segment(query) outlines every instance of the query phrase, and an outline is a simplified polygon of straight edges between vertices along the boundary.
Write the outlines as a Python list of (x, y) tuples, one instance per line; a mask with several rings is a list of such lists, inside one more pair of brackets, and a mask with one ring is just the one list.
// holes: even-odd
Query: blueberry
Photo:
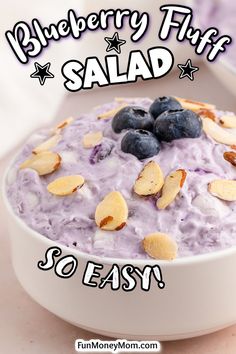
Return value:
[(140, 160), (151, 157), (158, 154), (160, 150), (160, 144), (154, 134), (148, 131), (142, 130), (129, 130), (124, 136), (121, 142), (121, 150), (126, 153), (129, 153), (135, 156)]
[(173, 110), (167, 111), (161, 114), (156, 120), (154, 126), (154, 133), (160, 141), (165, 141), (169, 142), (176, 139), (187, 138), (196, 138), (201, 135), (202, 127), (202, 123), (201, 119), (197, 114), (190, 110), (179, 109), (181, 110)]
[(154, 120), (153, 118), (149, 113), (149, 112), (142, 108), (137, 106), (127, 106), (122, 109), (118, 112), (117, 112), (112, 121), (112, 127), (115, 133), (120, 133), (122, 130), (127, 129), (143, 129), (152, 131), (153, 127)]
[(160, 97), (154, 100), (154, 101), (150, 107), (149, 110), (150, 114), (156, 119), (159, 115), (168, 110), (172, 110), (181, 109), (182, 107), (180, 103), (173, 97), (172, 97), (166, 96), (168, 97)]
[(94, 147), (89, 158), (89, 162), (93, 165), (103, 160), (108, 157), (111, 153), (114, 147), (114, 143), (112, 140), (104, 138), (102, 143)]

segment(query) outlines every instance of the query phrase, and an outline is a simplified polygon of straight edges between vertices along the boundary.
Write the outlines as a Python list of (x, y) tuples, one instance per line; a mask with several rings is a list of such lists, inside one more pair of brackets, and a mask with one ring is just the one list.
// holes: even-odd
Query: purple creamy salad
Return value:
[[(52, 173), (40, 176), (34, 168), (19, 168), (22, 163), (31, 157), (34, 149), (52, 136), (52, 129), (34, 133), (18, 155), (8, 174), (7, 181), (7, 194), (11, 205), (16, 215), (22, 219), (29, 227), (51, 240), (86, 253), (106, 257), (141, 259), (149, 259), (150, 255), (144, 251), (143, 240), (146, 235), (159, 232), (169, 235), (178, 247), (178, 257), (197, 255), (225, 249), (236, 245), (236, 225), (235, 220), (236, 202), (222, 199), (209, 192), (209, 183), (215, 180), (236, 180), (236, 167), (224, 158), (224, 153), (231, 151), (233, 147), (219, 143), (207, 135), (202, 129), (202, 120), (195, 112), (183, 109), (170, 98), (163, 98), (153, 101), (147, 98), (120, 99), (93, 109), (89, 114), (81, 116), (59, 130), (61, 138), (50, 150), (60, 156), (60, 162)], [(143, 168), (150, 161), (157, 163), (161, 168), (164, 178), (174, 171), (181, 170), (186, 172), (186, 180), (179, 192), (166, 208), (158, 208), (156, 204), (162, 192), (152, 195), (141, 196), (134, 193), (134, 184)], [(127, 222), (118, 230), (104, 230), (95, 223), (95, 213), (98, 205), (111, 191), (119, 191), (127, 203), (128, 211)], [(84, 185), (68, 195), (59, 196), (49, 192), (48, 185), (61, 176), (83, 175)], [(102, 137), (95, 146), (84, 148), (83, 138), (92, 132), (102, 132)], [(119, 133), (115, 133), (112, 121), (119, 129)], [(125, 104), (132, 108), (118, 110)], [(216, 116), (222, 116), (222, 112), (215, 111)], [(109, 118), (109, 112), (116, 109), (118, 113), (112, 112)], [(208, 119), (210, 128), (214, 122)], [(144, 117), (147, 117), (149, 124), (145, 123)]]

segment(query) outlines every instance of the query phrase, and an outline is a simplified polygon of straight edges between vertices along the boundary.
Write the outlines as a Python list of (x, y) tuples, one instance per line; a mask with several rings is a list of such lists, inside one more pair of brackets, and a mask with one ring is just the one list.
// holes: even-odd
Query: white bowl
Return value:
[[(205, 57), (203, 57), (205, 63), (208, 67), (222, 83), (232, 94), (236, 95), (236, 84), (235, 86), (236, 78), (236, 67), (229, 63), (227, 59), (227, 48), (225, 53), (221, 53), (221, 58), (213, 62), (209, 62)], [(194, 10), (198, 5), (197, 0), (186, 0), (186, 2), (187, 6), (188, 6)], [(198, 19), (198, 15), (197, 13), (194, 19), (195, 27), (197, 28), (201, 28), (201, 25), (199, 23)], [(215, 1), (217, 0), (213, 0), (211, 1)]]
[[(101, 258), (83, 253), (79, 251), (65, 247), (45, 237), (29, 228), (19, 217), (15, 215), (5, 193), (6, 176), (3, 185), (3, 198), (7, 211), (13, 266), (18, 279), (24, 288), (37, 302), (50, 311), (65, 320), (75, 325), (97, 333), (118, 338), (171, 340), (192, 337), (212, 332), (230, 325), (236, 322), (236, 279), (235, 275), (236, 263), (236, 246), (226, 250), (209, 254), (177, 259), (171, 262), (148, 260), (131, 260)], [(152, 283), (150, 291), (146, 292), (137, 287), (131, 292), (126, 292), (122, 290), (114, 291), (107, 287), (103, 289), (94, 288), (83, 285), (82, 278), (88, 260), (104, 265), (103, 274), (107, 274), (114, 262), (121, 268), (126, 264), (131, 264), (142, 269), (146, 265), (152, 265), (159, 264), (166, 285), (164, 289), (159, 289), (156, 283)], [(78, 261), (78, 270), (71, 278), (63, 279), (55, 275), (54, 270), (42, 271), (37, 266), (39, 260), (44, 260), (47, 248), (58, 245), (62, 251), (62, 256), (73, 255)]]
[(235, 67), (226, 60), (225, 59), (221, 59), (213, 63), (211, 63), (207, 62), (209, 68), (216, 76), (225, 86), (230, 92), (236, 96), (236, 84), (235, 86), (236, 78), (236, 67)]

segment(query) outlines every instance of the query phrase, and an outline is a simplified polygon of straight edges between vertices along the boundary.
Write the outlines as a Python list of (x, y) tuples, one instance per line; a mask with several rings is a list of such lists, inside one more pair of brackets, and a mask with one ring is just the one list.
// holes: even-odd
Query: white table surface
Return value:
[[(74, 341), (78, 338), (88, 339), (101, 337), (70, 325), (42, 308), (27, 295), (18, 282), (13, 272), (10, 257), (10, 248), (4, 215), (5, 211), (0, 197), (0, 324), (0, 354), (67, 354), (74, 353)], [(215, 102), (221, 108), (236, 110), (236, 100), (212, 75), (206, 68), (202, 67), (197, 75), (194, 83), (187, 80), (179, 80), (176, 72), (166, 78), (152, 82), (139, 83), (130, 88), (126, 86), (101, 89), (79, 94), (72, 94), (63, 102), (56, 118), (58, 120), (69, 115), (75, 115), (97, 104), (108, 101), (114, 96), (134, 95), (143, 96), (150, 94), (154, 96), (169, 94)], [(236, 354), (236, 325), (215, 333), (197, 338), (163, 343), (163, 353), (170, 354)], [(0, 162), (0, 179), (4, 170), (14, 151)]]

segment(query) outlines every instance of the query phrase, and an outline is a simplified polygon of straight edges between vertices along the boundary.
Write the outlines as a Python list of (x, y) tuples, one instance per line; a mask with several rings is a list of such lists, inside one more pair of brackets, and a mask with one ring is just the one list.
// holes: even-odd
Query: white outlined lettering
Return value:
[(23, 21), (17, 22), (13, 29), (6, 31), (5, 35), (7, 40), (18, 60), (23, 64), (28, 63), (29, 59), (38, 56), (44, 48), (48, 46), (50, 40), (57, 41), (70, 35), (75, 39), (80, 39), (84, 32), (89, 31), (93, 31), (100, 29), (106, 31), (109, 27), (109, 19), (113, 18), (114, 27), (117, 29), (121, 29), (125, 24), (125, 18), (128, 18), (128, 24), (133, 31), (131, 35), (131, 40), (135, 42), (139, 41), (147, 31), (149, 24), (149, 15), (146, 13), (139, 13), (137, 10), (133, 11), (126, 9), (112, 9), (102, 10), (98, 13), (91, 13), (86, 16), (77, 16), (73, 9), (69, 9), (67, 13), (67, 18), (62, 19), (55, 24), (52, 23), (47, 26), (43, 27), (38, 19), (34, 18), (30, 24)]
[[(82, 280), (82, 284), (89, 287), (101, 289), (101, 290), (108, 286), (113, 292), (121, 289), (126, 292), (129, 292), (133, 290), (139, 285), (142, 291), (149, 291), (153, 280), (154, 280), (159, 289), (164, 289), (165, 285), (162, 275), (162, 271), (158, 265), (147, 265), (141, 269), (131, 264), (127, 264), (121, 267), (117, 264), (112, 264), (110, 268), (105, 272), (103, 264), (96, 263), (91, 261), (88, 261), (83, 272)], [(60, 247), (50, 247), (45, 254), (45, 261), (38, 261), (38, 268), (43, 271), (48, 271), (53, 269), (56, 276), (65, 279), (72, 277), (75, 274), (78, 267), (78, 261), (74, 255), (67, 255), (59, 258), (62, 254)]]
[(140, 76), (144, 80), (149, 80), (153, 78), (159, 78), (165, 76), (173, 68), (174, 58), (170, 50), (164, 47), (155, 47), (148, 50), (148, 60), (146, 59), (141, 51), (131, 51), (128, 59), (127, 72), (120, 74), (119, 71), (119, 57), (116, 55), (109, 55), (105, 56), (105, 69), (102, 65), (97, 57), (88, 57), (86, 60), (84, 65), (80, 62), (75, 60), (67, 61), (62, 67), (62, 74), (66, 79), (64, 85), (67, 90), (74, 92), (83, 89), (90, 89), (96, 85), (100, 87), (117, 84), (124, 84), (130, 82), (136, 82)]
[[(162, 40), (167, 40), (171, 33), (173, 28), (177, 30), (176, 39), (180, 42), (185, 40), (189, 40), (190, 44), (195, 47), (195, 54), (201, 55), (209, 45), (210, 47), (207, 56), (207, 60), (211, 62), (215, 60), (220, 52), (224, 52), (226, 50), (225, 46), (230, 44), (232, 42), (232, 38), (228, 35), (222, 36), (218, 38), (219, 32), (217, 28), (211, 27), (207, 29), (203, 32), (199, 29), (195, 29), (190, 26), (192, 21), (193, 16), (192, 9), (186, 6), (176, 5), (165, 5), (160, 8), (161, 11), (165, 12), (165, 13), (159, 32), (159, 38)], [(182, 15), (182, 21), (175, 19), (176, 14)]]

